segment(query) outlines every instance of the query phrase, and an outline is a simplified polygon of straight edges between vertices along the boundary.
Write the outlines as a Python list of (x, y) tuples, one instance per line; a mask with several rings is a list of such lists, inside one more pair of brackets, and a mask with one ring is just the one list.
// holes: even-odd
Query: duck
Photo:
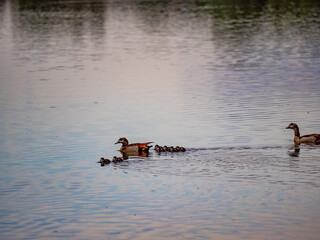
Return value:
[(111, 161), (109, 159), (101, 157), (100, 159), (100, 163), (109, 164)]
[(137, 143), (135, 143), (129, 144), (129, 142), (125, 137), (121, 137), (115, 144), (119, 144), (121, 143), (122, 145), (119, 152), (124, 153), (136, 152), (140, 154), (144, 153), (148, 153), (150, 147), (151, 149), (152, 145), (148, 145), (153, 142)]
[(155, 146), (154, 150), (158, 153), (165, 152), (185, 152), (186, 150), (186, 148), (178, 146), (175, 147), (171, 146), (169, 147), (165, 145), (163, 146), (155, 145)]
[(105, 165), (109, 164), (112, 162), (108, 159), (104, 159), (106, 158), (101, 157), (99, 162), (97, 163), (100, 163), (102, 167)]
[(174, 152), (174, 147), (172, 146), (170, 147), (168, 147), (167, 151), (170, 152)]
[(124, 159), (121, 157), (114, 156), (112, 162), (117, 163), (118, 162), (122, 162)]
[(311, 144), (320, 144), (320, 134), (312, 134), (300, 136), (299, 128), (297, 124), (295, 123), (290, 123), (286, 129), (293, 129), (294, 131), (294, 142), (297, 146), (298, 145), (302, 143)]
[(180, 151), (183, 152), (187, 151), (186, 150), (186, 148), (182, 147), (180, 147)]
[(161, 147), (159, 145), (155, 145), (155, 146), (154, 150), (159, 153), (161, 151)]
[(160, 146), (160, 152), (166, 152), (166, 149), (162, 146)]

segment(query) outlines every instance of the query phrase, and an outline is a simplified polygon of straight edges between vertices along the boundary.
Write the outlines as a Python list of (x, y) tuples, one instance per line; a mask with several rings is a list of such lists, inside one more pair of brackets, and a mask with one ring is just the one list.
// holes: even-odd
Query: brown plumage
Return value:
[(106, 158), (101, 157), (99, 162), (97, 162), (101, 164), (101, 168), (102, 167), (107, 164), (110, 164), (112, 162), (108, 159), (104, 159)]
[(126, 153), (133, 152), (137, 152), (140, 154), (144, 153), (148, 153), (150, 147), (153, 147), (148, 145), (153, 142), (139, 143), (135, 143), (129, 144), (128, 140), (124, 137), (121, 138), (119, 138), (119, 140), (114, 144), (118, 144), (121, 143), (122, 145), (120, 149), (120, 152)]
[(305, 143), (310, 144), (320, 144), (320, 134), (312, 134), (300, 136), (300, 133), (298, 125), (295, 123), (290, 123), (286, 129), (293, 129), (294, 131), (295, 136), (294, 137), (294, 143), (297, 144)]

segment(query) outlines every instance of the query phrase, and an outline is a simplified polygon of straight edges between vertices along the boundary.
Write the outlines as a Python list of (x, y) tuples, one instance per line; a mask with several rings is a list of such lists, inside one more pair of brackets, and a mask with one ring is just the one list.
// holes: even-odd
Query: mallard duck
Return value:
[(117, 144), (121, 143), (122, 145), (120, 149), (120, 152), (128, 153), (129, 152), (137, 152), (140, 154), (142, 154), (144, 152), (146, 152), (147, 153), (152, 146), (149, 146), (150, 143), (152, 143), (153, 142), (140, 143), (135, 143), (129, 144), (128, 140), (124, 137), (120, 138), (119, 139), (115, 144)]
[(298, 145), (299, 144), (303, 143), (312, 144), (320, 144), (320, 134), (312, 134), (300, 136), (299, 128), (297, 124), (295, 123), (290, 123), (286, 129), (293, 129), (294, 131), (295, 136), (294, 137), (294, 143)]

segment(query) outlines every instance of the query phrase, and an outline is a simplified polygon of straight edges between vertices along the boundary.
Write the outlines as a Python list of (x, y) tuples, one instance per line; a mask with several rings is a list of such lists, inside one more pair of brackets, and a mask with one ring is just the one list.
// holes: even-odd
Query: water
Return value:
[[(298, 122), (302, 134), (320, 132), (320, 67), (320, 4), (316, 1), (172, 1), (132, 1), (124, 3), (120, 1), (49, 1), (5, 0), (0, 3), (0, 239), (243, 239), (317, 239), (320, 233), (320, 181), (319, 146), (302, 145), (298, 148), (293, 147), (293, 131), (283, 129), (291, 122)], [(186, 153), (157, 153), (152, 150), (149, 158), (133, 157), (123, 162), (102, 167), (96, 163), (101, 157), (121, 156), (115, 143), (123, 135), (133, 142), (153, 141), (161, 145), (178, 145), (187, 147)]]

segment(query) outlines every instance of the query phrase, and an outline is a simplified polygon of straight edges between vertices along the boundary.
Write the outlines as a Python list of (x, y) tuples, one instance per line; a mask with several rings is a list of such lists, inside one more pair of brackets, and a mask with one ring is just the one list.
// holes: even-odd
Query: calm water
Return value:
[[(301, 145), (298, 149), (293, 146), (293, 131), (283, 129), (291, 122), (297, 122), (303, 135), (320, 131), (320, 3), (315, 0), (285, 1), (177, 1), (135, 0), (123, 2), (114, 0), (56, 1), (4, 0), (0, 4), (0, 239), (318, 239), (320, 234), (320, 146)], [(124, 162), (103, 167), (96, 163), (102, 157), (120, 156), (119, 146), (114, 144), (122, 135), (135, 142), (152, 141), (161, 145), (178, 145), (187, 147), (187, 152), (157, 154), (152, 150), (149, 158), (133, 157)]]

